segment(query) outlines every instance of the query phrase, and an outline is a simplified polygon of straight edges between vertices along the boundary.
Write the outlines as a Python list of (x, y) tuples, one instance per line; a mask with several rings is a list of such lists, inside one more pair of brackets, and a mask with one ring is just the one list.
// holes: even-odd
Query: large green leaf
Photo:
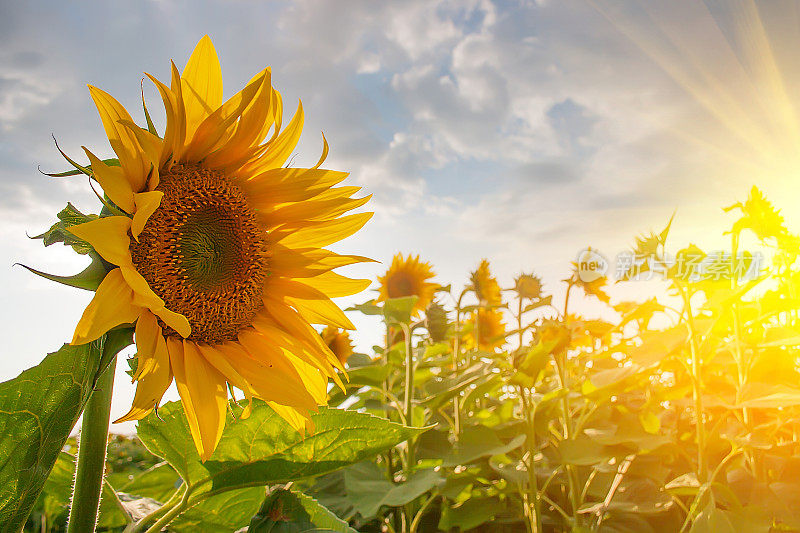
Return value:
[(406, 482), (394, 483), (386, 479), (385, 473), (379, 466), (372, 462), (364, 462), (347, 469), (345, 473), (345, 485), (348, 499), (352, 502), (355, 508), (363, 517), (368, 518), (374, 517), (382, 505), (394, 507), (405, 505), (445, 481), (437, 472), (432, 469), (421, 470), (413, 473)]
[(465, 465), (480, 458), (507, 453), (521, 446), (526, 440), (525, 435), (518, 435), (506, 444), (502, 442), (491, 428), (481, 425), (465, 427), (458, 443), (448, 455), (443, 458), (443, 466), (450, 466)]
[(195, 494), (207, 490), (219, 491), (268, 484), (280, 483), (321, 474), (370, 458), (420, 433), (424, 429), (410, 428), (363, 413), (335, 409), (323, 408), (312, 417), (316, 429), (314, 434), (303, 437), (263, 402), (255, 400), (251, 415), (246, 419), (233, 420), (230, 414), (219, 445), (209, 460), (202, 464), (195, 448), (181, 404), (177, 402), (167, 403), (158, 410), (162, 421), (151, 415), (138, 423), (138, 436), (151, 452), (167, 460), (179, 473)]
[(441, 531), (449, 531), (454, 528), (458, 528), (462, 531), (473, 529), (484, 523), (493, 519), (499, 506), (499, 502), (494, 499), (479, 499), (473, 498), (456, 507), (452, 507), (448, 505), (443, 506), (441, 517), (438, 526)]
[(124, 481), (118, 478), (127, 478), (128, 474), (113, 474), (106, 476), (119, 492), (123, 492), (134, 497), (149, 498), (161, 502), (166, 502), (182, 483), (181, 478), (169, 464), (162, 462)]
[(179, 533), (230, 533), (248, 525), (251, 519), (258, 511), (265, 497), (265, 487), (250, 487), (248, 488), (227, 491), (205, 499), (170, 523), (169, 531)]
[(20, 529), (25, 522), (67, 438), (91, 393), (101, 361), (102, 342), (96, 341), (86, 345), (75, 346), (65, 345), (58, 351), (50, 354), (38, 365), (25, 371), (16, 378), (0, 384), (0, 525), (0, 529), (11, 531)]
[(252, 519), (249, 526), (248, 533), (298, 533), (310, 531), (322, 531), (334, 533), (356, 533), (349, 525), (332, 513), (311, 497), (299, 492), (293, 492), (283, 489), (277, 489), (267, 496), (258, 512)]

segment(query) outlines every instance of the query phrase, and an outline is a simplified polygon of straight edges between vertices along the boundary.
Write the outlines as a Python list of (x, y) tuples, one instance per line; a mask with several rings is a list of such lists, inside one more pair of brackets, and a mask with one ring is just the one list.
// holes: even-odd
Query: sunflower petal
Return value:
[(361, 292), (370, 286), (372, 280), (366, 279), (351, 279), (334, 272), (328, 271), (315, 276), (303, 279), (303, 283), (333, 298), (338, 297), (350, 296)]
[(328, 298), (326, 294), (310, 286), (296, 281), (284, 279), (272, 279), (268, 281), (268, 298), (275, 299), (282, 298), (296, 308), (302, 317), (310, 322), (334, 326), (344, 329), (356, 329), (340, 308)]
[(287, 371), (277, 368), (262, 357), (252, 356), (253, 352), (263, 354), (263, 349), (259, 346), (260, 340), (255, 337), (251, 338), (245, 337), (245, 343), (229, 342), (215, 347), (226, 355), (231, 363), (257, 393), (258, 397), (267, 401), (277, 401), (305, 409), (316, 409), (317, 405), (314, 399), (304, 387), (299, 375), (291, 366)]
[(270, 407), (282, 418), (288, 422), (292, 427), (302, 435), (311, 434), (314, 432), (314, 424), (310, 417), (309, 413), (304, 411), (298, 410), (293, 407), (273, 402), (267, 402)]
[(124, 216), (112, 216), (100, 218), (81, 224), (68, 227), (68, 231), (77, 237), (88, 242), (105, 260), (115, 265), (122, 266), (133, 265), (129, 249), (130, 243), (128, 232), (131, 226), (131, 219)]
[(168, 340), (168, 348), (178, 390), (187, 418), (192, 436), (203, 462), (211, 456), (221, 437), (225, 422), (227, 407), (227, 391), (225, 378), (211, 365), (205, 360), (194, 342), (185, 340), (181, 342), (171, 337)]
[(286, 129), (277, 136), (274, 140), (269, 143), (269, 147), (267, 151), (256, 163), (256, 168), (260, 171), (277, 168), (280, 168), (286, 161), (298, 143), (302, 131), (304, 120), (304, 115), (302, 102), (298, 100), (298, 107), (296, 112)]
[(220, 66), (217, 54), (211, 39), (206, 34), (197, 44), (186, 65), (181, 75), (181, 85), (186, 113), (186, 125), (187, 139), (191, 140), (200, 123), (222, 104), (223, 86)]
[(114, 421), (116, 423), (133, 420), (138, 420), (149, 414), (160, 401), (172, 381), (172, 373), (165, 339), (154, 315), (148, 311), (143, 311), (137, 322), (136, 329), (136, 338), (138, 361), (137, 372), (135, 378), (138, 382), (134, 399), (131, 408), (127, 414)]
[(112, 202), (128, 213), (133, 213), (135, 209), (133, 191), (130, 183), (125, 176), (123, 169), (119, 166), (110, 166), (106, 164), (98, 158), (85, 147), (82, 147), (89, 159), (92, 168), (92, 172), (95, 178)]
[(157, 316), (168, 326), (177, 332), (181, 337), (186, 338), (191, 335), (191, 326), (185, 316), (176, 312), (174, 312), (162, 306), (162, 307), (151, 310)]
[(155, 309), (161, 308), (165, 305), (163, 299), (154, 293), (145, 279), (136, 269), (131, 266), (122, 266), (120, 270), (126, 282), (134, 292), (134, 303), (139, 306)]
[(159, 206), (164, 194), (162, 191), (150, 191), (148, 192), (138, 193), (134, 195), (134, 201), (136, 208), (132, 221), (131, 228), (131, 232), (133, 236), (137, 240), (150, 216), (154, 213)]
[(363, 227), (372, 216), (371, 212), (350, 215), (330, 221), (321, 222), (295, 231), (280, 239), (281, 244), (289, 248), (306, 247), (322, 247), (339, 241), (351, 235)]
[(76, 328), (71, 344), (74, 345), (87, 343), (97, 339), (111, 329), (121, 324), (134, 322), (140, 314), (142, 308), (134, 304), (134, 293), (125, 281), (119, 268), (110, 271), (99, 285), (94, 297), (85, 310)]
[(163, 149), (163, 141), (158, 137), (147, 130), (140, 127), (131, 121), (127, 120), (121, 120), (120, 123), (125, 127), (134, 135), (142, 148), (145, 162), (145, 166), (148, 170), (148, 180), (146, 190), (152, 190), (159, 184), (159, 174), (160, 160)]
[(90, 94), (96, 105), (112, 148), (119, 158), (120, 164), (134, 192), (138, 192), (144, 189), (149, 168), (146, 162), (141, 148), (136, 138), (120, 121), (132, 121), (130, 116), (121, 104), (106, 92), (89, 85)]

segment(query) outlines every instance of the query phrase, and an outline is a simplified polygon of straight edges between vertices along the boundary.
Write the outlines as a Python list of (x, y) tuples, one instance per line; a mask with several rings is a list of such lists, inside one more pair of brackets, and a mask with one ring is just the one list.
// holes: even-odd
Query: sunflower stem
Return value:
[[(80, 436), (75, 478), (68, 522), (67, 533), (85, 533), (95, 530), (97, 519), (105, 469), (110, 411), (116, 363), (115, 354), (108, 366), (98, 378), (93, 392), (84, 409)], [(114, 349), (111, 343), (106, 342), (103, 349)]]

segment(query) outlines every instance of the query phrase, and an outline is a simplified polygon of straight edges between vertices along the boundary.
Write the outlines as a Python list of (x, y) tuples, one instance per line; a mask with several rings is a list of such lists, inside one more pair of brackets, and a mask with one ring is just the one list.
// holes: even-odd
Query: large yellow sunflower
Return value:
[(426, 281), (436, 276), (430, 263), (421, 261), (418, 255), (404, 258), (401, 252), (394, 256), (390, 267), (384, 275), (378, 278), (380, 284), (378, 301), (384, 301), (388, 299), (411, 296), (418, 296), (412, 311), (416, 317), (432, 300), (435, 292), (440, 285)]
[(302, 105), (283, 131), (281, 95), (271, 86), (271, 69), (262, 70), (243, 89), (224, 102), (220, 66), (211, 39), (202, 37), (181, 75), (172, 62), (170, 86), (149, 75), (161, 95), (167, 116), (163, 138), (136, 125), (119, 102), (98, 88), (88, 87), (120, 165), (108, 166), (86, 149), (93, 175), (112, 203), (112, 215), (69, 228), (74, 235), (90, 243), (113, 268), (101, 283), (76, 328), (72, 344), (90, 343), (118, 324), (135, 323), (135, 340), (138, 352), (137, 387), (131, 410), (116, 422), (139, 419), (154, 410), (174, 377), (197, 449), (205, 461), (218, 444), (226, 418), (228, 384), (242, 390), (247, 398), (261, 397), (300, 432), (313, 431), (309, 413), (326, 402), (328, 377), (341, 384), (334, 368), (344, 368), (310, 323), (355, 329), (339, 307), (328, 298), (356, 294), (368, 286), (369, 280), (353, 280), (332, 272), (335, 267), (366, 261), (363, 257), (336, 254), (322, 248), (354, 233), (366, 223), (372, 213), (342, 214), (365, 204), (370, 197), (352, 199), (359, 187), (333, 187), (348, 174), (319, 168), (327, 155), (327, 142), (319, 163), (311, 168), (287, 168), (283, 166), (300, 138), (303, 122)]

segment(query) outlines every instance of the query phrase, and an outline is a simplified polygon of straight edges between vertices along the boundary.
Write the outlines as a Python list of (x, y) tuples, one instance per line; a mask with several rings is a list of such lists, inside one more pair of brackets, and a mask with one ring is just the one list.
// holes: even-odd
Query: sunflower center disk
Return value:
[(417, 284), (413, 278), (408, 274), (404, 272), (396, 272), (388, 281), (388, 291), (389, 297), (403, 297), (412, 295), (416, 293)]
[[(215, 345), (236, 338), (239, 330), (250, 323), (258, 310), (263, 306), (262, 291), (268, 271), (267, 235), (240, 189), (219, 172), (192, 165), (174, 165), (170, 171), (161, 174), (158, 189), (165, 193), (160, 206), (147, 222), (138, 243), (132, 240), (130, 249), (134, 264), (156, 294), (164, 300), (168, 309), (186, 316), (192, 328), (190, 339)], [(162, 324), (166, 335), (178, 336), (176, 332)]]

